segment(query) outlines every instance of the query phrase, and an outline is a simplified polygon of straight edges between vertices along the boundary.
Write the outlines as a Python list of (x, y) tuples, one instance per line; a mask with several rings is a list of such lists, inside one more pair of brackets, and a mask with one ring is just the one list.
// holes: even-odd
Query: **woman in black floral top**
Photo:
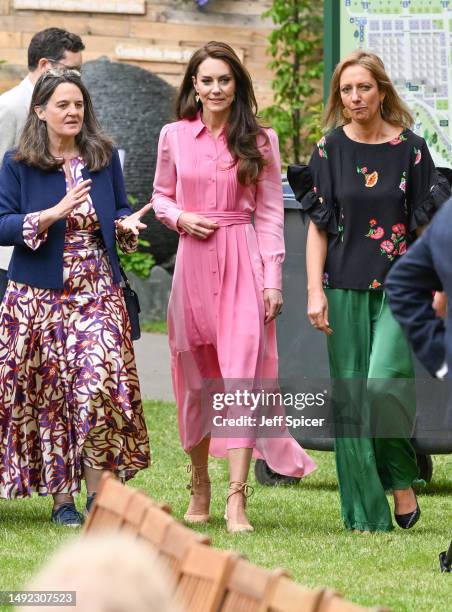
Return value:
[[(409, 129), (413, 122), (410, 112), (398, 95), (385, 71), (383, 63), (376, 55), (359, 50), (341, 61), (334, 71), (326, 114), (326, 126), (333, 129), (320, 140), (307, 167), (290, 167), (288, 177), (294, 192), (311, 219), (307, 243), (308, 293), (308, 316), (312, 325), (327, 335), (331, 377), (335, 380), (336, 410), (341, 409), (348, 423), (354, 418), (368, 428), (352, 434), (350, 428), (336, 434), (336, 460), (344, 523), (348, 529), (359, 531), (388, 531), (394, 528), (385, 492), (391, 490), (394, 494), (396, 522), (403, 528), (412, 527), (419, 518), (420, 512), (412, 486), (418, 476), (415, 453), (408, 438), (395, 437), (402, 422), (410, 423), (415, 407), (415, 399), (408, 386), (401, 392), (400, 386), (386, 380), (414, 378), (414, 370), (410, 351), (402, 330), (392, 316), (384, 294), (384, 279), (394, 261), (405, 253), (418, 228), (428, 223), (439, 202), (449, 197), (448, 190), (439, 179), (425, 141)], [(349, 379), (369, 379), (366, 396), (356, 395), (357, 385)], [(377, 416), (380, 423), (379, 438), (363, 437), (363, 430), (370, 436)]]

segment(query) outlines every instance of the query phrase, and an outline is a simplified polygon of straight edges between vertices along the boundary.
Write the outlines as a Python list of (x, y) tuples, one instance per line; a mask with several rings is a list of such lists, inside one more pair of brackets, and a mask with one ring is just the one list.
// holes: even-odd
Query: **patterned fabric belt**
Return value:
[(65, 235), (65, 250), (72, 252), (78, 249), (93, 249), (98, 250), (99, 248), (104, 249), (104, 244), (100, 230), (96, 231), (83, 230), (77, 229), (79, 230), (66, 230)]
[(98, 238), (102, 238), (102, 234), (100, 230), (96, 230), (94, 231), (90, 230), (74, 229), (66, 229), (65, 234), (66, 235), (71, 237), (71, 238), (75, 236), (77, 237)]
[(248, 211), (230, 211), (226, 210), (224, 211), (185, 211), (188, 212), (194, 212), (211, 220), (217, 223), (221, 227), (242, 224), (251, 224), (251, 213)]

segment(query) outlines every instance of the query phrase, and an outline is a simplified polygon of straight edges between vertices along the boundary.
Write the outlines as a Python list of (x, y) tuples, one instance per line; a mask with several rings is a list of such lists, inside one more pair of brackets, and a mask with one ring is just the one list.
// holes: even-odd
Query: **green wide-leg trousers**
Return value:
[[(333, 333), (328, 339), (328, 348), (330, 371), (334, 389), (346, 389), (349, 401), (338, 401), (338, 405), (345, 406), (346, 417), (358, 416), (366, 431), (375, 431), (376, 418), (384, 423), (379, 429), (385, 437), (366, 437), (360, 433), (347, 438), (347, 427), (342, 435), (337, 431), (335, 440), (336, 462), (343, 520), (347, 529), (373, 531), (389, 531), (393, 529), (391, 514), (385, 491), (410, 487), (418, 475), (415, 451), (407, 437), (390, 437), (392, 423), (397, 431), (401, 421), (413, 422), (415, 411), (415, 397), (412, 385), (400, 380), (392, 384), (384, 379), (414, 379), (414, 368), (410, 350), (402, 329), (392, 315), (383, 291), (367, 291), (328, 289), (329, 321)], [(359, 379), (366, 388), (366, 394), (355, 393), (360, 386)], [(348, 379), (358, 379), (356, 383), (344, 382)], [(405, 426), (401, 428), (405, 433), (410, 428)], [(378, 399), (373, 404), (371, 397)]]

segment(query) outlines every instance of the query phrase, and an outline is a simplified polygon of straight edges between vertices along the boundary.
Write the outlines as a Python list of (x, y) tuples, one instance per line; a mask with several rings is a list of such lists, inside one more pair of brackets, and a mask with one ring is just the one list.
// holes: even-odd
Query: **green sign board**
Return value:
[(451, 48), (452, 34), (452, 0), (325, 0), (325, 86), (326, 90), (333, 69), (338, 60), (357, 48), (363, 48), (372, 51), (381, 57), (388, 73), (399, 93), (407, 103), (415, 118), (414, 130), (427, 140), (436, 165), (452, 167), (452, 52)]

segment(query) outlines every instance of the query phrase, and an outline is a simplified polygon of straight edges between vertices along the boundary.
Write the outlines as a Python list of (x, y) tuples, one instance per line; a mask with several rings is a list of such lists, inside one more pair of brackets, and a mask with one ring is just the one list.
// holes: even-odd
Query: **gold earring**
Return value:
[(380, 104), (380, 109), (382, 117), (384, 114), (383, 100), (382, 100)]
[(195, 98), (196, 103), (199, 103), (200, 97), (198, 93), (196, 91)]
[(342, 114), (345, 119), (350, 119), (351, 117), (350, 111), (347, 108), (343, 107), (342, 110)]

